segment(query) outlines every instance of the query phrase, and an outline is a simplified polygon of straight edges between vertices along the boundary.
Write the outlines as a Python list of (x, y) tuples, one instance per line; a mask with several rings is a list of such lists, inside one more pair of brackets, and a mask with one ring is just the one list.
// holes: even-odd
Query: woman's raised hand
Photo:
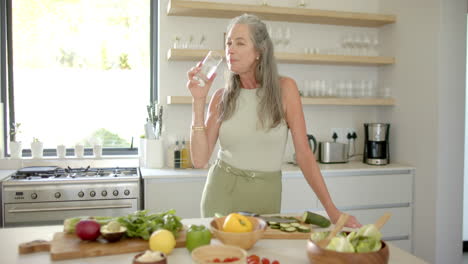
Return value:
[(203, 86), (200, 85), (200, 81), (194, 79), (194, 77), (201, 69), (202, 62), (199, 62), (196, 66), (191, 68), (187, 73), (188, 76), (187, 87), (190, 91), (193, 98), (194, 99), (202, 99), (206, 98), (213, 82), (214, 78), (216, 77), (216, 73), (213, 74), (209, 80), (205, 81)]

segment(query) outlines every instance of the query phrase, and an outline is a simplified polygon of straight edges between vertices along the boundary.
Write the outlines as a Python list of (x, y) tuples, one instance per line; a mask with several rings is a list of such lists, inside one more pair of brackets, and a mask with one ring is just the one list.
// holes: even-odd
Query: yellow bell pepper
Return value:
[(230, 213), (225, 219), (223, 226), (223, 231), (228, 232), (234, 232), (238, 233), (245, 232), (250, 232), (253, 230), (253, 226), (251, 222), (246, 216), (236, 213)]

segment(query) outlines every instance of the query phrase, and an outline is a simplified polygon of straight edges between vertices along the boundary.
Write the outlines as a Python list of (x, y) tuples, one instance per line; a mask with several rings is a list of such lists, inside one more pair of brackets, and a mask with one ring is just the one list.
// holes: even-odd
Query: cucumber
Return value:
[(280, 226), (278, 225), (270, 225), (269, 227), (272, 229), (280, 229)]
[(293, 232), (297, 231), (298, 230), (294, 227), (290, 226), (290, 227), (282, 228), (279, 230), (286, 232), (290, 232), (288, 233)]
[(311, 229), (309, 227), (302, 225), (298, 226), (300, 227), (296, 227), (296, 228), (298, 232), (307, 233), (311, 232)]
[(268, 223), (267, 221), (268, 225), (271, 225), (269, 226), (274, 225), (279, 225), (279, 223), (274, 221), (268, 221)]
[(279, 224), (281, 228), (286, 228), (291, 227), (291, 224), (285, 223), (281, 223)]
[(292, 227), (296, 227), (296, 228), (302, 225), (298, 223), (292, 223), (290, 224)]
[(305, 211), (302, 218), (302, 222), (306, 223), (307, 224), (311, 224), (316, 225), (320, 227), (329, 227), (331, 223), (330, 220), (329, 220), (323, 216), (309, 211)]

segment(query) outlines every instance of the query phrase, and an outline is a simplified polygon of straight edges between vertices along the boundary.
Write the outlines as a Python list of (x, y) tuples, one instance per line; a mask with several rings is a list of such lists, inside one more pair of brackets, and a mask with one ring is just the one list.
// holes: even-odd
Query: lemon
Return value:
[(160, 229), (152, 233), (149, 240), (149, 246), (152, 251), (160, 251), (166, 254), (167, 255), (169, 255), (175, 247), (176, 243), (175, 237), (174, 237), (173, 233), (169, 231), (164, 229)]

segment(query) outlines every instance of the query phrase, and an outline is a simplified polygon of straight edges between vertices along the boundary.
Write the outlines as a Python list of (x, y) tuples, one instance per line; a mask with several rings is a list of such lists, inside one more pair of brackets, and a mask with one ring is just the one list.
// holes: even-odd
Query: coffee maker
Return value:
[(364, 125), (365, 139), (363, 159), (363, 162), (372, 165), (385, 165), (390, 162), (389, 151), (389, 132), (390, 124), (386, 123), (365, 123)]

